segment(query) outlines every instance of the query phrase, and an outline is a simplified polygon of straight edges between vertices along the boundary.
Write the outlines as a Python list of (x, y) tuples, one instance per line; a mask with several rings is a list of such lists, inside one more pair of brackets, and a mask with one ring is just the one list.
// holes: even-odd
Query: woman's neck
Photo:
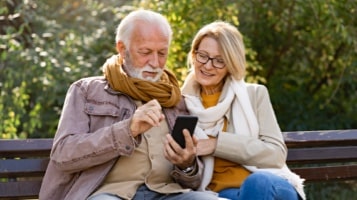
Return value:
[(224, 81), (220, 81), (222, 82), (218, 82), (220, 83), (214, 86), (205, 87), (203, 86), (201, 87), (201, 91), (203, 94), (210, 95), (217, 93), (222, 91), (224, 85)]

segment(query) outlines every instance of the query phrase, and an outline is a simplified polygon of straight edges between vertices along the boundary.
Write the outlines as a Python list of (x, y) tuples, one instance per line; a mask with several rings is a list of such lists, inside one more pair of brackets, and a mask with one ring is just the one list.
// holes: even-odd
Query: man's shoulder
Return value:
[(88, 83), (99, 82), (103, 82), (103, 81), (107, 82), (104, 76), (93, 76), (89, 77), (84, 77), (77, 80), (72, 83), (75, 84), (83, 84)]
[(70, 88), (71, 88), (72, 92), (74, 90), (79, 90), (85, 93), (95, 92), (99, 92), (104, 91), (108, 84), (107, 80), (103, 77), (105, 76), (94, 76), (92, 77), (88, 77), (82, 78), (72, 83)]
[(73, 83), (73, 84), (78, 85), (82, 85), (97, 84), (101, 84), (105, 83), (106, 85), (107, 81), (104, 76), (93, 76), (91, 77), (85, 77), (78, 80)]

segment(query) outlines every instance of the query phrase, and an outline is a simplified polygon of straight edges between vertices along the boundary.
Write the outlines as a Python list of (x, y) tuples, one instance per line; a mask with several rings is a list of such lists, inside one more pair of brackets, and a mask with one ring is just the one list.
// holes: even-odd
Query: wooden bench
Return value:
[[(357, 179), (357, 130), (333, 130), (329, 131), (312, 131), (290, 132), (283, 132), (289, 150), (288, 155), (287, 162), (291, 169), (302, 177), (308, 182), (325, 181), (348, 180)], [(41, 182), (49, 160), (48, 158), (52, 144), (52, 139), (27, 139), (25, 140), (0, 140), (0, 199), (38, 198)]]
[(49, 156), (52, 145), (52, 139), (28, 139), (24, 140), (0, 140), (0, 199), (11, 199), (34, 198), (38, 198), (38, 196), (42, 180), (49, 160)]
[(285, 141), (288, 147), (288, 153), (287, 162), (291, 169), (302, 177), (306, 179), (306, 182), (330, 181), (343, 180), (348, 180), (357, 179), (357, 129), (352, 130), (342, 130), (320, 131), (284, 132)]

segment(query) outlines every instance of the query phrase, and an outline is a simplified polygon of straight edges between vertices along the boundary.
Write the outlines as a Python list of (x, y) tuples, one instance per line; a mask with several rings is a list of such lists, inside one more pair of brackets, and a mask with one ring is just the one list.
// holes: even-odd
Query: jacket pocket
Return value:
[(101, 128), (110, 126), (115, 123), (119, 121), (121, 117), (120, 116), (123, 110), (119, 108), (112, 104), (106, 103), (86, 103), (85, 106), (84, 112), (88, 115), (90, 122), (90, 132), (94, 132), (99, 129)]
[(104, 116), (119, 117), (120, 115), (120, 109), (117, 107), (111, 104), (107, 103), (102, 103), (98, 104), (92, 103), (86, 103), (85, 106), (85, 110), (84, 110), (88, 115), (95, 116)]

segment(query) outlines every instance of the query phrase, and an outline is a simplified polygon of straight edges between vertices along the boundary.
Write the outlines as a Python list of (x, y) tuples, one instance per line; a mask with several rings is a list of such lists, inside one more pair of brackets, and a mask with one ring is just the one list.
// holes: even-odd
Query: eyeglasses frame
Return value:
[[(212, 61), (217, 60), (218, 60), (217, 58), (213, 57), (211, 57), (207, 55), (206, 54), (201, 52), (197, 50), (194, 51), (195, 60), (198, 62), (202, 64), (207, 64), (210, 60), (211, 62), (213, 67), (217, 69), (222, 69), (226, 66), (225, 62), (224, 65), (221, 67), (219, 67), (215, 66), (214, 62)], [(206, 62), (202, 62), (197, 59), (197, 55), (199, 54), (202, 54), (207, 56), (208, 58)]]

